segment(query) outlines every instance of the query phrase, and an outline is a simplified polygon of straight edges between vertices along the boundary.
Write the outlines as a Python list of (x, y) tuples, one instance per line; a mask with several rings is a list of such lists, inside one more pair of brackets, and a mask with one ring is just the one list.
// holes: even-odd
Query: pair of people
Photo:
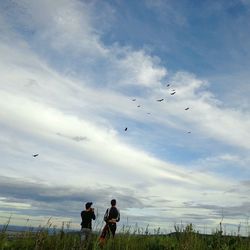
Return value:
[[(115, 236), (116, 228), (116, 223), (119, 222), (120, 218), (120, 213), (118, 209), (116, 207), (116, 200), (112, 198), (111, 203), (111, 207), (107, 209), (104, 216), (104, 220), (106, 224), (103, 229), (100, 238), (101, 242), (102, 240), (103, 242), (107, 235), (111, 232), (111, 233), (113, 237)], [(95, 209), (91, 207), (93, 203), (88, 201), (85, 205), (85, 210), (81, 212), (81, 216), (82, 220), (81, 225), (81, 240), (82, 242), (87, 240), (91, 234), (92, 230), (92, 220), (95, 220), (96, 218), (94, 210)]]

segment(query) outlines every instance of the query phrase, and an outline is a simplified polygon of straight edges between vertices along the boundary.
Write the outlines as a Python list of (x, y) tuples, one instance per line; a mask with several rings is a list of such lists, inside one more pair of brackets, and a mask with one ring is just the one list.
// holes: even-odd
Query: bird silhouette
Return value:
[(172, 92), (171, 95), (173, 95), (177, 92)]
[(168, 87), (171, 85), (169, 84), (165, 85)]
[(165, 99), (159, 99), (156, 101), (161, 102)]
[(33, 154), (33, 157), (36, 157), (40, 154)]
[(136, 99), (132, 99), (132, 101), (136, 101)]
[(127, 131), (127, 127), (123, 130)]
[(185, 109), (185, 110), (189, 110), (189, 107), (188, 107), (186, 108)]
[(137, 107), (140, 107), (140, 105), (137, 105)]
[(189, 134), (192, 132), (190, 131), (186, 132)]

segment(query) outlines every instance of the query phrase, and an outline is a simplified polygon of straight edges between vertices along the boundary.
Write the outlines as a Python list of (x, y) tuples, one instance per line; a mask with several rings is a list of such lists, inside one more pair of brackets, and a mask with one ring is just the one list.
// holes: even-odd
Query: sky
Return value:
[(196, 230), (207, 233), (217, 230), (221, 221), (224, 233), (249, 234), (250, 198), (250, 143), (250, 68), (250, 0), (201, 1), (193, 0), (141, 0), (137, 1), (107, 0), (103, 1), (59, 0), (14, 0), (0, 2), (0, 181), (0, 222), (4, 223), (11, 216), (11, 224), (43, 223), (50, 217), (54, 224), (71, 220), (73, 228), (80, 228), (80, 213), (86, 202), (92, 201), (97, 213), (96, 227), (102, 223), (103, 216), (112, 198), (116, 199), (121, 215), (119, 227), (126, 226), (155, 229), (160, 228), (164, 232), (174, 231), (174, 225), (194, 224)]

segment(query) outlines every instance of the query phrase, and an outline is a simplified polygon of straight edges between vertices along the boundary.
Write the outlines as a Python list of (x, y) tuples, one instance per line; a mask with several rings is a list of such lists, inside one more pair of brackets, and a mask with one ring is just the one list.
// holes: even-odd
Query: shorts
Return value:
[(87, 228), (82, 228), (81, 231), (81, 241), (86, 241), (91, 237), (92, 231), (91, 229)]

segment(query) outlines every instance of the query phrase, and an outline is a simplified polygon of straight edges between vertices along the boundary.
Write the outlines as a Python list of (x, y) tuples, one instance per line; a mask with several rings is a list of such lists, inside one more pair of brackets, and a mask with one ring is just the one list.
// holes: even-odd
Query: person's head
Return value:
[(91, 207), (93, 203), (91, 202), (87, 202), (85, 205), (86, 210), (91, 208)]
[(116, 200), (114, 199), (111, 200), (111, 205), (114, 206), (116, 205)]

